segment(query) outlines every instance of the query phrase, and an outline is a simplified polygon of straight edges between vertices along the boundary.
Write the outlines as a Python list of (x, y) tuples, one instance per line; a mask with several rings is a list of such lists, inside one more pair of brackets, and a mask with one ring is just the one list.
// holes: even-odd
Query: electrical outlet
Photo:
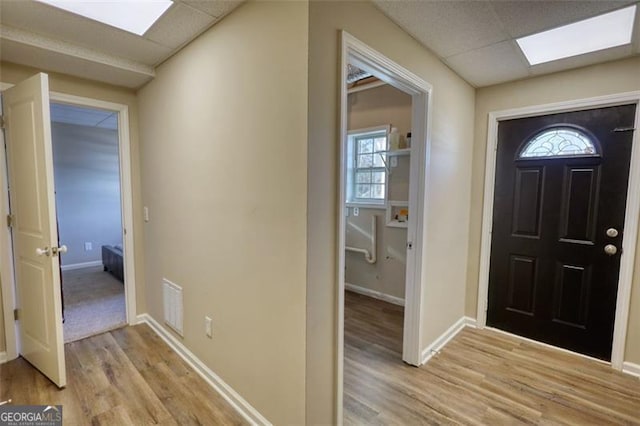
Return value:
[(391, 157), (391, 161), (390, 163), (392, 168), (394, 168), (398, 166), (398, 158), (396, 156), (392, 156), (394, 157)]
[(208, 316), (205, 316), (205, 333), (207, 337), (212, 338), (213, 328), (212, 322), (212, 318)]
[(93, 249), (92, 246), (92, 242), (85, 242), (84, 245), (85, 251), (91, 251)]
[(353, 215), (355, 216), (359, 216), (359, 209), (358, 207), (354, 207), (353, 210)]

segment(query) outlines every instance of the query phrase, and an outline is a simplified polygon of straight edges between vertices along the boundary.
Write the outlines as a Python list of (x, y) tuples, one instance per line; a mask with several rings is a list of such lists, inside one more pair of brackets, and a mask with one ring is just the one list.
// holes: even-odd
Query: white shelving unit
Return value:
[(390, 227), (403, 228), (408, 228), (408, 221), (399, 221), (395, 219), (395, 215), (394, 210), (397, 208), (408, 208), (409, 204), (408, 201), (393, 201), (389, 200), (387, 203), (386, 214), (386, 226)]
[(411, 151), (411, 148), (405, 148), (407, 149), (402, 149), (387, 151), (386, 154), (388, 156), (399, 156), (410, 155)]

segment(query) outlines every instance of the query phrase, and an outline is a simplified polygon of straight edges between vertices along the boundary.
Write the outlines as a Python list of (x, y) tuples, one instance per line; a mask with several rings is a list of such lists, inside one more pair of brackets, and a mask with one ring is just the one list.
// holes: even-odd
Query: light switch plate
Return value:
[(212, 318), (208, 316), (205, 316), (205, 333), (207, 337), (212, 338), (213, 327), (212, 322)]
[(92, 242), (86, 242), (85, 241), (84, 246), (85, 251), (92, 251)]

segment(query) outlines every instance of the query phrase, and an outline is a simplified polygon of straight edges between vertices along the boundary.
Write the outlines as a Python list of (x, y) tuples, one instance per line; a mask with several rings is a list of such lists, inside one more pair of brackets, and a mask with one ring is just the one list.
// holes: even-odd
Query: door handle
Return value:
[(38, 256), (42, 256), (44, 255), (49, 256), (50, 254), (50, 248), (48, 247), (43, 248), (45, 249), (40, 248), (36, 248), (36, 253)]
[(616, 254), (617, 252), (617, 248), (615, 245), (611, 244), (607, 244), (604, 248), (604, 251), (607, 255), (612, 256)]
[(56, 255), (67, 253), (68, 250), (66, 245), (63, 245), (59, 247), (52, 247), (52, 255), (54, 256), (58, 256)]

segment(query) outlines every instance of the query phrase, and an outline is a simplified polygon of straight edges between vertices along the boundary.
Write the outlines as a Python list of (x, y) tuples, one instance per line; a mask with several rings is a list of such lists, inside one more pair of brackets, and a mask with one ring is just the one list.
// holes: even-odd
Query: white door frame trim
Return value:
[[(9, 229), (4, 219), (9, 213), (8, 172), (6, 165), (6, 153), (4, 143), (4, 131), (0, 130), (0, 213), (1, 217), (0, 226), (0, 266), (0, 290), (2, 295), (5, 342), (5, 350), (6, 354), (5, 361), (15, 359), (20, 351), (17, 338), (18, 332), (14, 318), (14, 309), (16, 305), (15, 294), (12, 240)], [(14, 85), (0, 82), (0, 93)]]
[[(488, 118), (482, 230), (477, 311), (477, 327), (483, 329), (486, 325), (491, 247), (491, 232), (493, 217), (494, 192), (496, 165), (498, 126), (499, 121), (547, 114), (580, 110), (581, 109), (629, 104), (636, 104), (635, 128), (640, 129), (640, 90), (590, 98), (490, 112)], [(612, 367), (618, 370), (622, 369), (628, 324), (632, 283), (640, 213), (640, 192), (631, 188), (640, 188), (640, 130), (636, 130), (633, 136), (633, 140), (627, 198), (618, 289), (611, 362)]]
[[(135, 249), (132, 182), (131, 171), (131, 156), (129, 126), (129, 113), (127, 105), (51, 91), (50, 96), (50, 102), (69, 104), (80, 106), (102, 109), (118, 113), (119, 153), (119, 157), (123, 235), (123, 245), (125, 286), (126, 313), (127, 323), (134, 326), (137, 322), (136, 301), (135, 263), (134, 258)], [(15, 359), (18, 355), (19, 349), (17, 338), (16, 323), (13, 318), (13, 310), (15, 306), (15, 284), (13, 272), (13, 263), (10, 252), (0, 258), (0, 279), (2, 283), (2, 292), (7, 360)], [(5, 202), (8, 197), (6, 181), (6, 163), (3, 149), (0, 156), (0, 182), (2, 186), (0, 197), (0, 207), (3, 213), (9, 210)], [(10, 235), (6, 226), (0, 226), (0, 239), (2, 246), (11, 247)], [(0, 82), (0, 91), (13, 85)]]
[(341, 31), (340, 124), (340, 168), (337, 236), (338, 243), (337, 276), (338, 287), (337, 308), (337, 362), (336, 424), (341, 425), (343, 414), (344, 347), (345, 235), (346, 219), (344, 213), (346, 198), (347, 127), (347, 63), (351, 63), (373, 73), (381, 80), (412, 96), (412, 153), (410, 161), (410, 170), (409, 209), (412, 213), (409, 217), (407, 238), (412, 244), (412, 250), (407, 255), (403, 349), (403, 361), (413, 365), (420, 365), (422, 361), (421, 331), (423, 282), (422, 260), (428, 200), (426, 177), (430, 159), (431, 143), (431, 114), (432, 86), (427, 82), (354, 37), (345, 31)]

